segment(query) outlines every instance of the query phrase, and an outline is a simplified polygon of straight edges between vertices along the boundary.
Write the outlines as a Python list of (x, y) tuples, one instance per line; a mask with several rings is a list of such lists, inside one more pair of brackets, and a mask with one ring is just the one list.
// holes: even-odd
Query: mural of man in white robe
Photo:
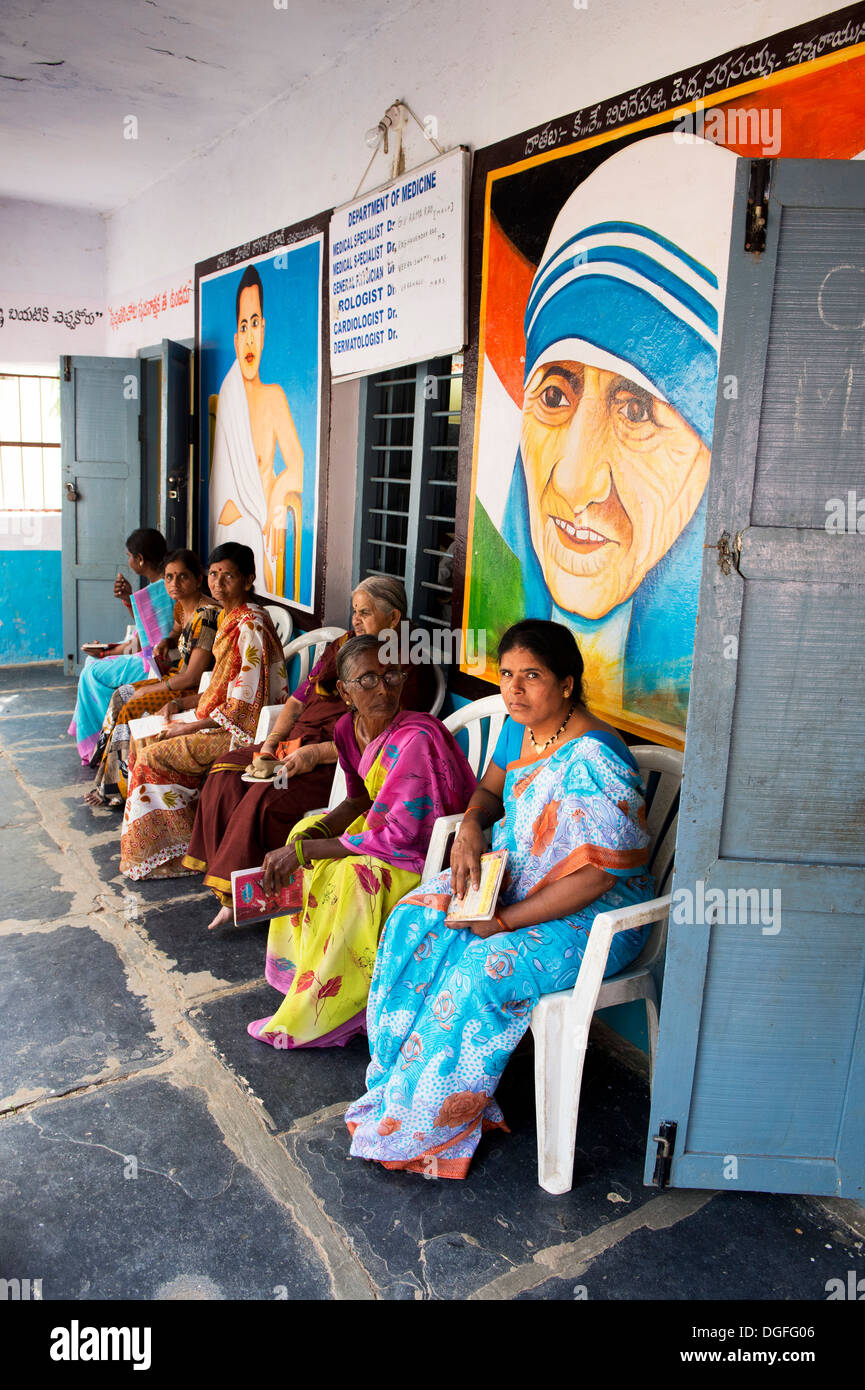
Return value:
[[(263, 383), (259, 374), (265, 334), (262, 281), (254, 266), (247, 266), (240, 279), (236, 297), (235, 359), (219, 390), (210, 483), (211, 546), (231, 540), (248, 545), (254, 551), (258, 589), (276, 596), (299, 598), (301, 523), (303, 480), (303, 452), (285, 392), (280, 385)], [(293, 562), (289, 576), (284, 575), (288, 516), (293, 522)], [(277, 443), (285, 466), (280, 473), (273, 471)]]

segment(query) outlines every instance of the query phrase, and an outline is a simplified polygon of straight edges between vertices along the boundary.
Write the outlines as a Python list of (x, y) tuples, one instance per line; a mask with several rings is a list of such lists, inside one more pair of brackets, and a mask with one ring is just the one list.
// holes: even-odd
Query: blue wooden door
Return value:
[[(778, 161), (772, 168), (764, 253), (745, 251), (749, 163), (742, 160), (738, 178), (689, 716), (676, 868), (649, 1135), (666, 1123), (676, 1125), (668, 1180), (676, 1186), (863, 1196), (865, 1186), (865, 504), (865, 166), (855, 162)], [(657, 1145), (649, 1142), (645, 1181), (652, 1182)]]
[(138, 360), (121, 358), (75, 357), (61, 359), (61, 405), (63, 612), (65, 667), (68, 673), (77, 673), (84, 662), (80, 644), (93, 640), (116, 641), (122, 637), (128, 620), (127, 611), (113, 595), (113, 584), (118, 570), (128, 574), (124, 539), (141, 524), (141, 476), (139, 434), (140, 379)]

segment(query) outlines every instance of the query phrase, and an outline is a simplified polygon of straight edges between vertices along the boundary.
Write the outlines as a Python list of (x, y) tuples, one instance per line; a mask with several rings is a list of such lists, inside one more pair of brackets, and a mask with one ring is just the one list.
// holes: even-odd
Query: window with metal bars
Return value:
[(361, 383), (361, 429), (359, 449), (359, 503), (356, 517), (354, 568), (355, 582), (373, 573), (402, 578), (408, 595), (410, 613), (415, 622), (430, 628), (450, 627), (459, 427), (462, 401), (462, 355), (454, 355), (368, 376)]
[(59, 511), (61, 506), (61, 485), (59, 376), (0, 374), (0, 511)]

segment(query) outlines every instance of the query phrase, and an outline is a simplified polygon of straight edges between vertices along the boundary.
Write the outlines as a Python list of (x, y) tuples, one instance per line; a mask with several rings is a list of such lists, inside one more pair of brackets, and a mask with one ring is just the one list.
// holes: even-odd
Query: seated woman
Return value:
[(173, 631), (154, 648), (154, 656), (163, 671), (168, 664), (168, 652), (179, 647), (179, 662), (161, 680), (153, 679), (122, 685), (112, 695), (91, 765), (98, 769), (93, 787), (84, 800), (91, 805), (120, 804), (127, 794), (128, 774), (129, 721), (150, 714), (179, 712), (176, 695), (197, 691), (202, 674), (213, 664), (212, 649), (217, 630), (218, 605), (203, 592), (203, 565), (193, 551), (182, 549), (172, 553), (166, 560), (164, 579), (168, 593), (175, 602)]
[[(289, 831), (306, 812), (328, 803), (337, 755), (332, 731), (346, 708), (336, 688), (337, 653), (349, 639), (348, 633), (330, 643), (305, 682), (287, 700), (268, 739), (256, 749), (243, 749), (219, 759), (212, 769), (199, 802), (185, 866), (192, 871), (204, 871), (204, 882), (224, 905), (208, 926), (212, 930), (230, 922), (230, 878), (232, 871), (258, 866), (268, 850), (284, 846)], [(406, 614), (407, 600), (403, 583), (390, 577), (372, 576), (362, 581), (352, 593), (352, 624), (355, 634), (375, 635), (398, 626)], [(430, 666), (411, 666), (403, 690), (402, 708), (428, 710), (433, 700), (434, 680)], [(250, 784), (241, 780), (256, 753), (278, 759), (283, 766), (279, 783)]]
[(435, 818), (465, 804), (477, 782), (453, 737), (438, 720), (426, 714), (398, 710), (404, 675), (399, 668), (381, 664), (377, 637), (363, 636), (350, 640), (338, 654), (338, 691), (351, 710), (337, 724), (334, 732), (349, 797), (326, 816), (304, 820), (294, 828), (287, 846), (266, 855), (263, 887), (269, 892), (289, 883), (296, 891), (297, 909), (270, 924), (265, 977), (286, 996), (274, 1016), (248, 1025), (251, 1035), (279, 1047), (342, 1045), (365, 1026), (365, 1010), (380, 928), (392, 906), (418, 883)]
[[(102, 724), (112, 695), (119, 686), (147, 678), (150, 673), (149, 666), (141, 655), (118, 646), (110, 649), (100, 660), (88, 655), (79, 678), (75, 711), (68, 733), (75, 738), (83, 766), (89, 764), (97, 744)], [(161, 578), (167, 547), (163, 536), (156, 530), (145, 528), (133, 531), (126, 541), (128, 563), (133, 572), (146, 578), (149, 584)], [(115, 584), (115, 594), (123, 599), (128, 591)]]
[[(505, 1125), (493, 1095), (505, 1064), (523, 1034), (538, 997), (574, 985), (594, 917), (606, 909), (649, 900), (653, 881), (643, 870), (649, 852), (642, 785), (636, 763), (614, 730), (591, 715), (581, 699), (582, 660), (571, 632), (559, 624), (529, 619), (507, 630), (499, 646), (500, 686), (509, 713), (490, 765), (470, 803), (452, 851), (451, 868), (412, 893), (392, 912), (383, 932), (370, 993), (367, 1021), (371, 1053), (366, 1094), (347, 1110), (352, 1154), (430, 1176), (464, 1178), (484, 1127)], [(492, 846), (509, 850), (508, 870), (494, 919), (450, 928), (444, 920), (453, 894), (462, 898), (469, 883), (477, 887), (484, 827), (494, 823)], [(640, 928), (614, 935), (607, 974), (619, 972), (639, 953), (648, 928)]]
[(183, 697), (182, 703), (196, 709), (196, 722), (171, 721), (155, 739), (145, 741), (130, 759), (130, 777), (121, 838), (121, 872), (131, 879), (184, 876), (183, 857), (188, 848), (198, 794), (210, 766), (227, 753), (233, 740), (251, 745), (263, 705), (286, 698), (285, 665), (281, 645), (268, 613), (253, 601), (254, 561), (252, 549), (231, 541), (216, 548), (210, 558), (208, 584), (215, 599), (223, 605), (213, 649), (215, 665), (210, 684), (203, 694)]

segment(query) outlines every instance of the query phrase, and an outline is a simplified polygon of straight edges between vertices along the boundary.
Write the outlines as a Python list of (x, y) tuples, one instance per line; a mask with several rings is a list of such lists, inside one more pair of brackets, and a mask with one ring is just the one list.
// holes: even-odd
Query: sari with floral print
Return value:
[(129, 785), (121, 838), (121, 872), (131, 879), (181, 876), (190, 872), (181, 862), (188, 849), (200, 789), (211, 765), (234, 745), (251, 745), (263, 706), (283, 701), (287, 692), (285, 664), (279, 639), (267, 613), (256, 604), (246, 603), (219, 617), (219, 630), (213, 646), (214, 668), (210, 684), (197, 700), (196, 717), (215, 721), (216, 727), (161, 741), (149, 740), (129, 748)]
[[(570, 917), (481, 938), (466, 928), (448, 928), (444, 920), (451, 898), (449, 870), (410, 894), (389, 917), (382, 935), (367, 1010), (371, 1058), (366, 1078), (368, 1092), (347, 1110), (352, 1154), (430, 1176), (465, 1178), (484, 1127), (507, 1127), (493, 1094), (504, 1067), (528, 1025), (533, 1006), (542, 994), (567, 989), (575, 983), (593, 919), (599, 912), (651, 899), (654, 885), (645, 871), (649, 843), (640, 775), (611, 748), (588, 733), (538, 758), (522, 758), (508, 765), (503, 796), (505, 815), (494, 827), (492, 846), (509, 850), (508, 870), (499, 901), (504, 906), (523, 900), (541, 888), (589, 864), (604, 870), (617, 880), (604, 895)], [(615, 935), (606, 973), (618, 973), (640, 952), (646, 927)]]
[[(404, 711), (363, 751), (356, 771), (351, 765), (346, 735), (352, 739), (350, 715), (342, 718), (334, 732), (350, 798), (365, 788), (373, 805), (339, 837), (350, 857), (316, 860), (294, 875), (297, 909), (270, 923), (265, 978), (286, 996), (274, 1016), (249, 1024), (250, 1034), (277, 1047), (342, 1045), (365, 1026), (365, 1009), (381, 926), (396, 903), (419, 882), (435, 819), (462, 810), (477, 784), (467, 761), (448, 729), (430, 715)], [(289, 841), (304, 838), (309, 819), (293, 828)]]

